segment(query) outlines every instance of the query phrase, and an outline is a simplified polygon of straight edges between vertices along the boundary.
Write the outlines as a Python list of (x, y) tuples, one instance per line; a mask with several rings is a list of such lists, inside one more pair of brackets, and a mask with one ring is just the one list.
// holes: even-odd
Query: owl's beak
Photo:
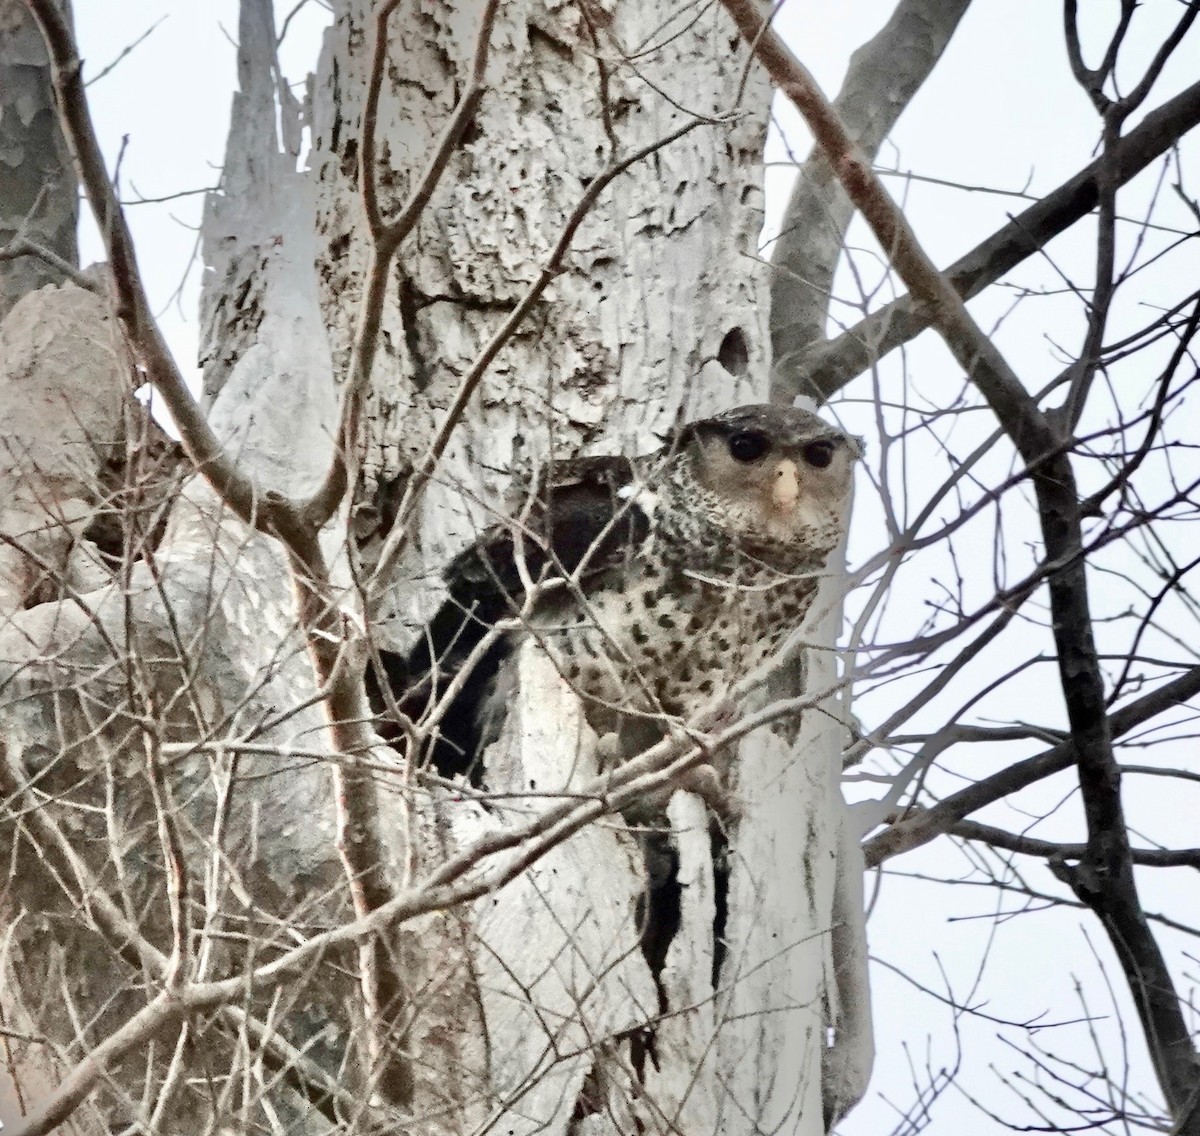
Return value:
[(780, 462), (776, 468), (771, 491), (772, 504), (781, 511), (789, 511), (794, 508), (799, 496), (799, 486), (796, 464), (790, 460), (785, 460)]

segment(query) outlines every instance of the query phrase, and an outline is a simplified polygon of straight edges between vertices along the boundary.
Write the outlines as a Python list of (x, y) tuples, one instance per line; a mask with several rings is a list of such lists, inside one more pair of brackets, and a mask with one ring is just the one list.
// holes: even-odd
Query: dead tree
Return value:
[[(937, 271), (871, 169), (873, 156), (948, 44), (968, 4), (902, 0), (889, 24), (858, 53), (832, 106), (750, 2), (670, 9), (627, 4), (340, 2), (304, 105), (280, 79), (270, 3), (244, 0), (238, 29), (239, 82), (221, 190), (209, 198), (204, 222), (203, 399), (194, 400), (155, 324), (130, 235), (94, 135), (71, 31), (55, 0), (28, 0), (52, 65), (41, 64), (10, 0), (5, 60), (45, 105), (50, 75), (65, 148), (34, 114), (28, 153), (52, 156), (24, 214), (5, 218), (4, 286), (15, 302), (0, 329), (9, 483), (1, 517), (0, 828), (12, 850), (0, 921), (6, 1099), (17, 1132), (218, 1130), (623, 1133), (825, 1131), (862, 1096), (872, 1061), (861, 869), (943, 834), (1048, 861), (1075, 900), (1096, 912), (1124, 969), (1167, 1107), (1180, 1132), (1194, 1131), (1195, 1056), (1172, 977), (1139, 900), (1133, 866), (1156, 858), (1129, 841), (1113, 740), (1196, 694), (1200, 669), (1174, 659), (1111, 680), (1095, 638), (1086, 563), (1172, 507), (1144, 509), (1134, 474), (1168, 443), (1198, 312), (1193, 296), (1130, 341), (1111, 342), (1105, 321), (1120, 282), (1110, 250), (1119, 187), (1183, 137), (1200, 114), (1195, 87), (1130, 123), (1198, 11), (1190, 4), (1133, 92), (1112, 93), (1131, 4), (1096, 70), (1085, 63), (1067, 4), (1069, 60), (1104, 123), (1097, 161), (946, 272)], [(381, 741), (363, 687), (375, 653), (409, 644), (439, 600), (439, 570), (484, 527), (519, 522), (534, 468), (577, 453), (644, 453), (678, 421), (748, 401), (825, 400), (926, 326), (940, 334), (967, 380), (963, 404), (988, 409), (990, 447), (954, 457), (970, 473), (1001, 442), (1015, 462), (931, 536), (930, 517), (966, 475), (952, 475), (914, 522), (890, 512), (864, 569), (831, 580), (780, 667), (729, 714), (695, 724), (606, 769), (577, 697), (540, 652), (527, 650), (501, 741), (485, 752), (477, 781), (451, 780), (413, 758), (437, 720), (392, 718), (399, 744)], [(1038, 596), (1047, 596), (1065, 714), (1048, 751), (944, 794), (935, 767), (953, 744), (1047, 736), (1047, 725), (995, 732), (957, 720), (913, 736), (903, 730)], [(884, 583), (928, 543), (952, 549), (956, 525), (1030, 488), (1040, 556), (981, 605), (952, 605), (898, 646), (870, 641), (872, 599), (850, 610), (857, 669), (840, 647), (845, 590), (876, 572)], [(1031, 392), (963, 302), (1096, 207), (1101, 248), (1086, 338), (1056, 385)], [(770, 268), (753, 254), (761, 221), (761, 159), (772, 83), (802, 112), (814, 136)], [(856, 210), (909, 294), (835, 340), (824, 335), (831, 294)], [(1087, 839), (1051, 842), (969, 820), (980, 807), (1068, 768), (1079, 770)], [(1098, 378), (1136, 342), (1172, 344), (1148, 409), (1080, 438)], [(885, 718), (858, 723), (848, 713), (851, 674), (866, 688), (944, 649), (943, 673)], [(844, 811), (837, 783), (843, 762), (913, 747), (861, 825)], [(79, 274), (61, 232), (73, 198), (66, 149), (108, 245), (104, 272)], [(644, 800), (665, 801), (666, 879), (652, 890), (631, 811)], [(725, 754), (735, 811), (716, 817), (687, 777), (715, 752)], [(148, 382), (176, 423), (181, 452), (157, 431), (132, 393)], [(1075, 469), (1100, 438), (1109, 481), (1080, 491)], [(1125, 508), (1111, 528), (1089, 522), (1115, 493)], [(1163, 558), (1173, 587), (1191, 569)]]

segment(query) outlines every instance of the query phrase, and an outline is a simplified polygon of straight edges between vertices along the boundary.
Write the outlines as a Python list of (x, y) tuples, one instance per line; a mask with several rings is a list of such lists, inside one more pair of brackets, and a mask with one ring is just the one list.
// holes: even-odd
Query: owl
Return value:
[(446, 573), (447, 597), (406, 656), (382, 651), (382, 673), (367, 678), (374, 709), (385, 715), (384, 682), (403, 713), (417, 723), (456, 684), (423, 756), (445, 775), (478, 774), (478, 755), (496, 738), (512, 696), (515, 651), (532, 638), (580, 697), (589, 723), (602, 736), (617, 732), (649, 745), (674, 722), (688, 722), (772, 657), (806, 616), (830, 555), (844, 535), (853, 468), (861, 452), (859, 441), (805, 410), (752, 404), (682, 426), (662, 449), (639, 457), (590, 457), (554, 463), (541, 470), (512, 520), (491, 528), (454, 560)]

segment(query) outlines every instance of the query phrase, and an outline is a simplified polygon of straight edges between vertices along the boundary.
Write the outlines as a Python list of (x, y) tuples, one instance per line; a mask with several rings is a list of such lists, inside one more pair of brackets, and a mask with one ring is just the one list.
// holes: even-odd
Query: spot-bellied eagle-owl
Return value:
[[(770, 657), (806, 615), (828, 556), (843, 536), (853, 465), (861, 450), (856, 440), (808, 412), (783, 406), (751, 405), (684, 425), (665, 448), (642, 457), (590, 457), (552, 464), (542, 471), (513, 520), (490, 529), (453, 561), (445, 576), (449, 594), (407, 657), (381, 651), (385, 678), (400, 711), (419, 723), (470, 661), (472, 665), (437, 724), (430, 756), (443, 773), (475, 771), (481, 749), (495, 738), (512, 691), (511, 662), (523, 640), (534, 636), (582, 699), (589, 722), (601, 735), (632, 728), (639, 744), (651, 742), (673, 718), (687, 721)], [(502, 621), (513, 624), (483, 649), (485, 636)], [(371, 679), (374, 708), (382, 713), (385, 701)]]

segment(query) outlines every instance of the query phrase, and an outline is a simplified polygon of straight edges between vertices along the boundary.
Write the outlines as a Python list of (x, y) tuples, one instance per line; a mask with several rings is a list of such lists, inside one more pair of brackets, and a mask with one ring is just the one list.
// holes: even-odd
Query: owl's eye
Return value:
[(756, 461), (766, 453), (770, 447), (769, 439), (764, 435), (755, 431), (742, 431), (729, 437), (727, 445), (730, 455), (736, 460), (743, 463), (748, 463)]
[(826, 439), (809, 443), (802, 449), (802, 455), (806, 463), (817, 468), (826, 468), (831, 464), (835, 450), (835, 442)]

